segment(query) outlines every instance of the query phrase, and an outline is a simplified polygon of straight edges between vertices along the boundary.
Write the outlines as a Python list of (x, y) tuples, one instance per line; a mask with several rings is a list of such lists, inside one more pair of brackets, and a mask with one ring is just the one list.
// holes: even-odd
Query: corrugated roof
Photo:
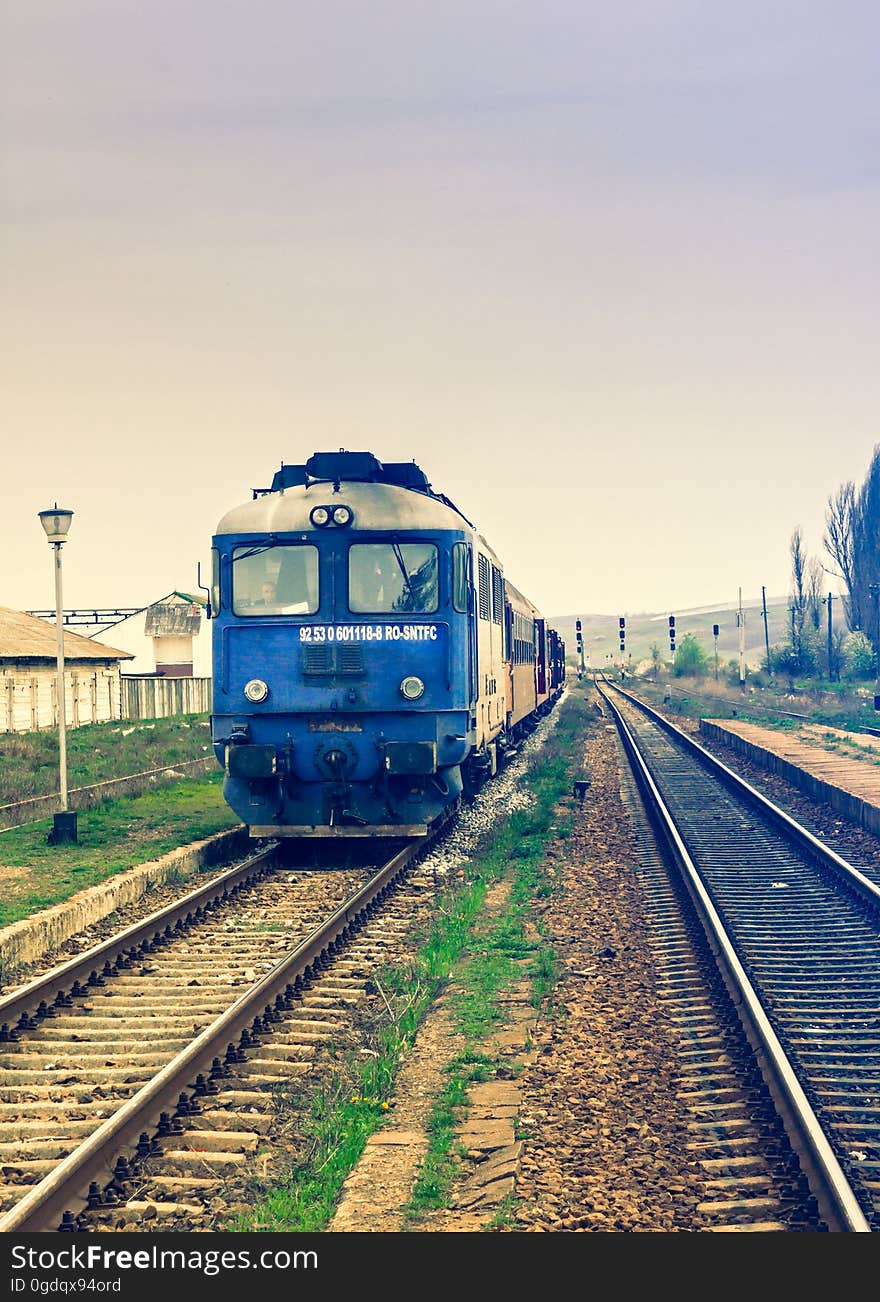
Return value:
[(145, 633), (150, 636), (193, 635), (199, 632), (202, 615), (201, 607), (197, 603), (180, 601), (157, 603), (148, 608), (145, 621)]
[[(0, 659), (45, 659), (55, 661), (57, 657), (56, 629), (54, 624), (12, 609), (0, 606)], [(65, 661), (88, 661), (134, 659), (132, 654), (94, 641), (64, 629), (64, 651)]]

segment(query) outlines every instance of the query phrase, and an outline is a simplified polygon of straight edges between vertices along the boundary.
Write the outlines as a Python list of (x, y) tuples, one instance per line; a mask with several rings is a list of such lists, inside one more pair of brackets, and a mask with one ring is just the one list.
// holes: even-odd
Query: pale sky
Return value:
[(880, 432), (878, 233), (880, 229), (880, 8), (871, 0), (620, 0), (613, 6), (588, 0), (172, 0), (0, 0), (0, 146), (2, 150), (2, 333), (0, 337), (0, 604), (24, 609), (54, 605), (51, 555), (35, 513), (56, 501), (76, 511), (63, 562), (66, 606), (144, 605), (174, 588), (192, 589), (218, 519), (287, 462), (341, 446), (417, 463), (487, 536), (513, 581), (548, 614), (671, 610), (788, 592), (790, 532), (800, 524), (810, 553), (820, 553), (826, 499), (846, 478), (861, 483)]

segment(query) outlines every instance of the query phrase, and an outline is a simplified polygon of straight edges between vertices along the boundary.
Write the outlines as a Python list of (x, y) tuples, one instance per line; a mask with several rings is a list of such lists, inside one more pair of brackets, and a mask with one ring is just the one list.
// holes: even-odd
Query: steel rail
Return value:
[(755, 806), (823, 865), (831, 869), (865, 901), (880, 911), (880, 887), (800, 824), (782, 809), (649, 705), (617, 686), (606, 681), (606, 685), (624, 697), (699, 758), (707, 768)]
[(749, 1041), (755, 1049), (757, 1060), (823, 1217), (831, 1231), (873, 1232), (853, 1191), (779, 1041), (758, 996), (738, 958), (730, 938), (632, 734), (619, 710), (606, 695), (639, 783), (663, 837), (670, 848), (698, 912)]
[(203, 1069), (209, 1069), (215, 1059), (229, 1047), (277, 997), (331, 952), (332, 945), (367, 918), (365, 913), (424, 846), (423, 840), (401, 850), (326, 920), (220, 1016), (46, 1176), (29, 1190), (25, 1197), (0, 1218), (0, 1233), (29, 1233), (57, 1229), (62, 1213), (77, 1214), (88, 1202), (88, 1186), (96, 1180), (109, 1184), (113, 1178), (112, 1161), (136, 1148), (140, 1135), (152, 1129)]
[(23, 1014), (29, 1014), (38, 1006), (65, 994), (78, 982), (85, 985), (94, 984), (104, 964), (143, 944), (158, 944), (170, 938), (166, 933), (195, 912), (223, 899), (252, 876), (264, 871), (277, 848), (276, 841), (250, 855), (240, 863), (212, 878), (208, 882), (128, 928), (0, 998), (0, 1023), (12, 1030), (14, 1022)]

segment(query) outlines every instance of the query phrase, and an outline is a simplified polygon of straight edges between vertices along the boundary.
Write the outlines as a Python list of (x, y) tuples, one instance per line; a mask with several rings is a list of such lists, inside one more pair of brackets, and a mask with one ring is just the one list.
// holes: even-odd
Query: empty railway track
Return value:
[(213, 1193), (250, 1158), (269, 1125), (273, 1088), (307, 1072), (320, 1044), (346, 1038), (346, 1009), (356, 1004), (375, 965), (385, 960), (405, 922), (383, 913), (395, 898), (406, 897), (402, 912), (409, 924), (421, 888), (418, 882), (402, 890), (424, 841), (396, 849), (382, 866), (317, 872), (277, 867), (272, 844), (169, 907), (0, 1000), (0, 1232), (26, 1232), (91, 1228), (90, 1222), (116, 1208), (127, 1225), (144, 1215), (167, 1221), (202, 1217)]
[[(691, 1111), (692, 1148), (706, 1176), (706, 1195), (700, 1209), (708, 1228), (871, 1231), (880, 1228), (880, 895), (876, 872), (855, 868), (798, 825), (662, 717), (627, 694), (601, 686), (616, 719), (638, 788), (625, 794), (629, 802), (644, 802), (657, 837), (643, 833), (641, 879), (646, 895), (663, 993), (680, 1034), (680, 1099)], [(678, 865), (680, 888), (671, 882), (654, 848), (659, 842)]]

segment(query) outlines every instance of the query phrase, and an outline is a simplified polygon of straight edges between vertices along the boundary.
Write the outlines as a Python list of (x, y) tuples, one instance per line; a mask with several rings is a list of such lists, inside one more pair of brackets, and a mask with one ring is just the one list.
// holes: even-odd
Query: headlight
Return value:
[(325, 506), (316, 506), (310, 513), (310, 519), (313, 524), (318, 527), (323, 527), (330, 521), (330, 512)]
[(269, 692), (268, 684), (264, 681), (256, 678), (249, 681), (244, 688), (244, 694), (249, 701), (253, 703), (259, 703), (267, 699)]
[(333, 523), (340, 526), (344, 526), (349, 524), (354, 516), (350, 508), (346, 506), (338, 506), (333, 509), (332, 515)]
[(423, 694), (425, 690), (425, 686), (423, 681), (419, 677), (412, 675), (403, 679), (400, 685), (401, 692), (405, 699), (412, 701), (418, 700)]

